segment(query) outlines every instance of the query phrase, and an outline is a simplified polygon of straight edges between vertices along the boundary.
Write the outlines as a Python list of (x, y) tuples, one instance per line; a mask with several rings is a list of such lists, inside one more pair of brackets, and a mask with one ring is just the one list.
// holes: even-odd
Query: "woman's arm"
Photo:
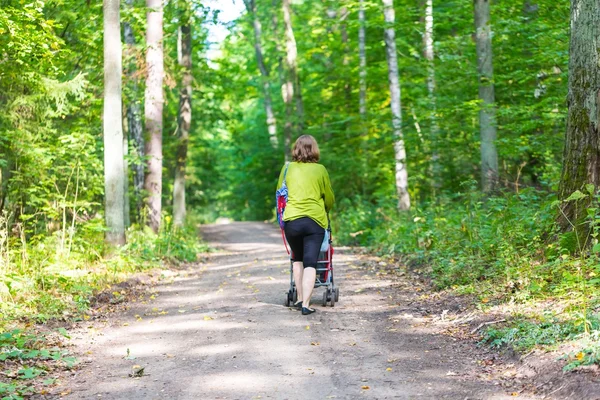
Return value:
[(330, 180), (327, 170), (324, 167), (324, 195), (323, 195), (325, 207), (326, 212), (329, 212), (332, 208), (335, 201), (335, 199)]

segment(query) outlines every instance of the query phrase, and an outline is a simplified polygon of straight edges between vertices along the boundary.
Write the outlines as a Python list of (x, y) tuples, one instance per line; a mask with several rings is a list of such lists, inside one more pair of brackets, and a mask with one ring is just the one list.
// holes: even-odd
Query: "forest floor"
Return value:
[(318, 311), (308, 317), (283, 305), (289, 282), (289, 264), (278, 229), (266, 223), (232, 223), (203, 226), (203, 238), (219, 251), (207, 254), (203, 262), (121, 285), (129, 300), (116, 311), (103, 313), (101, 305), (92, 319), (75, 324), (70, 330), (72, 350), (80, 360), (79, 367), (66, 373), (55, 393), (44, 398), (87, 399), (493, 399), (600, 399), (600, 388), (595, 371), (562, 373), (562, 365), (550, 354), (534, 352), (524, 356), (500, 354), (478, 343), (484, 322), (495, 322), (504, 316), (478, 313), (468, 298), (432, 293), (425, 284), (387, 260), (346, 248), (336, 248), (334, 259), (335, 277), (341, 290), (339, 303), (334, 307), (321, 307), (322, 289), (315, 290), (313, 302)]

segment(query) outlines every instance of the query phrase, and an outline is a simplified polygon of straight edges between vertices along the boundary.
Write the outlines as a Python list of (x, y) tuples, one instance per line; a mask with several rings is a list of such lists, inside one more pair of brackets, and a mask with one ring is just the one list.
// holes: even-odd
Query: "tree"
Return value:
[(190, 20), (191, 18), (191, 10), (187, 1), (181, 1), (180, 5), (181, 25), (179, 30), (178, 43), (178, 52), (179, 64), (183, 69), (181, 81), (178, 123), (178, 143), (176, 155), (174, 188), (173, 191), (173, 210), (174, 224), (177, 226), (184, 226), (186, 215), (186, 200), (185, 193), (186, 187), (185, 183), (188, 146), (192, 117), (192, 83), (193, 79), (192, 74), (192, 37)]
[(367, 75), (366, 62), (366, 45), (365, 22), (364, 0), (359, 0), (359, 9), (358, 13), (359, 27), (358, 43), (359, 53), (359, 113), (362, 124), (366, 119), (366, 92), (367, 88), (366, 79)]
[(161, 198), (162, 188), (162, 161), (163, 98), (163, 79), (164, 71), (163, 48), (163, 8), (161, 0), (147, 0), (147, 29), (146, 38), (147, 52), (146, 56), (147, 68), (147, 74), (145, 96), (145, 111), (146, 129), (150, 138), (146, 143), (145, 151), (148, 163), (144, 186), (148, 194), (146, 201), (148, 216), (148, 225), (157, 233), (160, 227), (162, 206)]
[(474, 0), (474, 10), (476, 34), (475, 32), (478, 71), (479, 77), (479, 97), (481, 104), (479, 114), (480, 128), (481, 174), (482, 188), (484, 192), (490, 192), (496, 187), (498, 179), (498, 157), (495, 143), (497, 135), (496, 128), (496, 116), (493, 69), (492, 57), (493, 53), (492, 48), (490, 20), (490, 0)]
[(431, 108), (430, 115), (432, 152), (431, 157), (431, 170), (432, 174), (431, 179), (434, 192), (438, 190), (440, 186), (440, 164), (438, 147), (439, 145), (439, 127), (436, 118), (436, 109), (437, 109), (435, 93), (436, 82), (435, 75), (435, 66), (434, 62), (435, 56), (433, 44), (434, 43), (433, 32), (434, 23), (433, 10), (433, 0), (426, 0), (425, 9), (425, 28), (423, 34), (423, 39), (424, 57), (427, 62), (427, 84), (429, 103)]
[(113, 245), (121, 245), (125, 244), (124, 201), (124, 170), (122, 114), (121, 84), (122, 62), (120, 31), (120, 0), (104, 0), (103, 4), (104, 20), (104, 112), (103, 116), (104, 122), (104, 164), (105, 198), (105, 216), (107, 228), (106, 237), (106, 243)]
[(267, 127), (271, 143), (274, 148), (277, 148), (278, 142), (276, 128), (276, 121), (271, 98), (271, 87), (269, 73), (264, 62), (263, 52), (261, 43), (262, 29), (261, 24), (256, 11), (256, 5), (255, 0), (243, 0), (247, 10), (251, 15), (254, 33), (254, 44), (257, 63), (261, 74), (264, 97), (264, 104), (266, 116)]
[[(127, 81), (130, 87), (126, 110), (128, 134), (133, 143), (133, 147), (135, 151), (134, 160), (132, 164), (134, 195), (136, 206), (136, 212), (139, 218), (142, 212), (142, 192), (144, 188), (144, 163), (143, 158), (145, 153), (144, 144), (141, 109), (138, 97), (139, 93), (135, 52), (135, 36), (131, 22), (124, 22), (123, 27), (127, 58), (128, 60), (126, 71)], [(130, 10), (133, 9), (133, 0), (126, 0), (126, 5)]]
[[(600, 4), (594, 0), (571, 0), (571, 28), (568, 89), (568, 114), (563, 166), (559, 192), (560, 199), (566, 200), (577, 190), (583, 191), (586, 195), (596, 193), (600, 184), (600, 124), (598, 111), (600, 106), (598, 95), (600, 91), (600, 54), (597, 44), (600, 40)], [(563, 229), (568, 230), (574, 227), (580, 239), (586, 236), (589, 228), (584, 222), (587, 213), (585, 209), (586, 199), (577, 199), (563, 203), (560, 221)]]
[(388, 74), (390, 97), (390, 104), (392, 115), (392, 125), (394, 141), (395, 167), (395, 175), (396, 189), (398, 197), (398, 209), (403, 211), (410, 209), (410, 199), (408, 191), (408, 175), (406, 165), (406, 153), (402, 127), (401, 100), (401, 93), (399, 77), (394, 25), (395, 21), (395, 14), (393, 6), (393, 0), (383, 0), (384, 10), (384, 16), (386, 25), (384, 34), (388, 67)]
[[(290, 0), (282, 0), (285, 30), (286, 48), (286, 81), (284, 87), (284, 95), (286, 107), (285, 141), (286, 152), (286, 156), (289, 157), (292, 132), (292, 125), (295, 125), (297, 134), (301, 133), (304, 127), (304, 109), (298, 73), (297, 57), (298, 53), (292, 25)], [(295, 100), (296, 106), (296, 113), (295, 124), (292, 123), (293, 108), (292, 101)]]

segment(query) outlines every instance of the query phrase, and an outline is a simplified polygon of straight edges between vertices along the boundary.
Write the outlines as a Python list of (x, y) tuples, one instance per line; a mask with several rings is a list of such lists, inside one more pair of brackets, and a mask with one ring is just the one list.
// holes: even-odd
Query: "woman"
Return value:
[[(334, 196), (326, 168), (318, 163), (320, 154), (316, 140), (310, 135), (303, 135), (298, 138), (293, 147), (292, 154), (293, 162), (289, 164), (285, 180), (288, 190), (288, 198), (283, 217), (285, 224), (284, 231), (293, 253), (293, 274), (297, 289), (298, 300), (294, 305), (297, 309), (301, 309), (303, 316), (316, 312), (310, 306), (310, 301), (316, 278), (316, 268), (320, 250), (328, 224), (328, 214), (334, 203)], [(279, 176), (278, 187), (281, 187), (284, 175), (285, 165)]]

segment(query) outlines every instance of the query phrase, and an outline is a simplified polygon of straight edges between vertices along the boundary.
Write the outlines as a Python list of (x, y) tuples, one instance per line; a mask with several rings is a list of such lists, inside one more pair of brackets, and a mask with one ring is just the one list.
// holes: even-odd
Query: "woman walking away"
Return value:
[[(293, 147), (292, 154), (293, 161), (287, 166), (286, 183), (288, 190), (288, 199), (283, 216), (285, 236), (292, 250), (293, 256), (293, 274), (297, 289), (298, 300), (294, 305), (297, 309), (301, 309), (303, 315), (307, 315), (316, 311), (310, 307), (310, 301), (316, 278), (316, 268), (320, 250), (328, 224), (328, 214), (334, 203), (334, 195), (327, 170), (324, 166), (318, 163), (320, 154), (317, 142), (311, 135), (303, 135), (298, 138)], [(284, 166), (279, 177), (278, 188), (282, 185), (286, 166)]]

